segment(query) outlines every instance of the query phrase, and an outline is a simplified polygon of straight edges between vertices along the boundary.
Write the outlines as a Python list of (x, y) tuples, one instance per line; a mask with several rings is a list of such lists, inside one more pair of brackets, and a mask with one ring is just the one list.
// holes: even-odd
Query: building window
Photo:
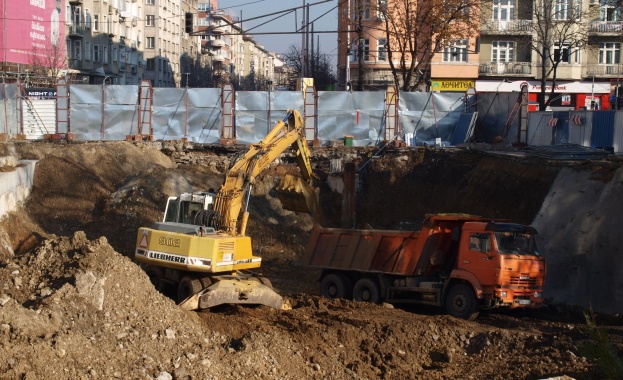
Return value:
[(617, 7), (616, 3), (611, 0), (601, 0), (600, 17), (600, 21), (604, 21), (617, 22), (622, 20), (621, 15), (621, 11), (620, 7)]
[(151, 59), (147, 59), (146, 66), (147, 70), (152, 71), (156, 70), (155, 69), (155, 58), (149, 58)]
[(492, 57), (491, 61), (495, 63), (501, 63), (514, 62), (514, 51), (515, 49), (514, 44), (516, 43), (509, 41), (493, 41), (492, 46)]
[(155, 26), (155, 16), (153, 15), (147, 15), (146, 24), (146, 26)]
[(461, 40), (457, 40), (451, 41), (450, 45), (444, 48), (443, 57), (443, 62), (467, 62), (468, 58), (468, 53), (467, 49), (468, 41), (466, 38)]
[(154, 5), (154, 0), (146, 0), (145, 3), (147, 5)]
[(109, 62), (109, 53), (108, 46), (106, 45), (103, 46), (102, 55), (102, 62), (106, 64)]
[(554, 15), (555, 20), (571, 20), (574, 18), (578, 18), (581, 13), (581, 0), (555, 0)]
[(102, 20), (102, 32), (107, 33), (109, 33), (109, 27), (107, 15), (103, 15)]
[(493, 0), (493, 19), (497, 21), (510, 21), (515, 19), (515, 0)]
[(572, 63), (577, 62), (577, 57), (574, 57), (572, 50), (568, 44), (564, 43), (562, 44), (558, 44), (554, 46), (554, 61), (564, 63)]
[(81, 41), (74, 41), (73, 48), (73, 58), (77, 60), (81, 60)]
[(386, 61), (387, 59), (387, 55), (386, 40), (387, 39), (383, 38), (377, 40), (377, 44), (378, 60), (381, 61)]
[(85, 41), (85, 52), (84, 57), (85, 55), (85, 60), (91, 60), (91, 44), (89, 41)]
[(112, 62), (117, 62), (118, 60), (118, 49), (115, 45), (112, 50)]
[(155, 37), (146, 37), (146, 48), (155, 48)]
[(352, 61), (356, 61), (358, 60), (358, 56), (360, 49), (363, 51), (363, 60), (365, 61), (369, 61), (370, 59), (369, 52), (370, 48), (369, 39), (359, 39), (361, 40), (356, 41), (358, 40), (353, 41), (353, 50)]
[(95, 62), (99, 62), (100, 60), (100, 54), (99, 45), (93, 45), (93, 61)]
[(608, 42), (610, 43), (600, 43), (599, 58), (599, 64), (620, 64), (620, 57), (621, 43)]
[(93, 30), (95, 31), (99, 31), (99, 16), (98, 14), (94, 14), (93, 17)]

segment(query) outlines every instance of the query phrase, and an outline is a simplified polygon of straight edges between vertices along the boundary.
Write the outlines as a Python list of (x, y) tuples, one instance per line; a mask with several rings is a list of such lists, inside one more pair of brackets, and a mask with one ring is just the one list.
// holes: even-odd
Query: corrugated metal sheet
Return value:
[(593, 124), (591, 138), (591, 147), (598, 148), (613, 148), (614, 126), (615, 111), (601, 111), (593, 113)]
[(548, 125), (553, 116), (552, 112), (530, 112), (528, 115), (528, 137), (527, 144), (533, 146), (546, 146), (552, 144), (552, 127)]
[(52, 134), (56, 132), (56, 99), (32, 99), (34, 100), (22, 99), (22, 109), (24, 132), (27, 139), (43, 139), (43, 134)]
[(555, 160), (593, 160), (605, 158), (610, 154), (608, 151), (601, 149), (597, 149), (574, 144), (561, 144), (552, 146), (526, 147), (525, 152), (529, 155)]
[(569, 130), (569, 137), (568, 142), (571, 144), (576, 144), (584, 146), (590, 146), (592, 119), (593, 112), (581, 111), (573, 111), (569, 113), (569, 122), (568, 126)]
[(614, 123), (613, 144), (614, 152), (619, 153), (623, 152), (623, 111), (617, 111), (615, 117)]
[(460, 117), (451, 140), (451, 145), (455, 145), (459, 144), (466, 143), (471, 136), (471, 131), (476, 120), (474, 119), (477, 117), (477, 113), (463, 113)]

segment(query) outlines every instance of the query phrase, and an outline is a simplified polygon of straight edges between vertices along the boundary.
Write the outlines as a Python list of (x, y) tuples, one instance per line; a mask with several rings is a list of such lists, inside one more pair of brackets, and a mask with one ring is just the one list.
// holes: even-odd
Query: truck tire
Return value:
[(322, 279), (321, 284), (321, 292), (324, 297), (331, 299), (342, 298), (347, 299), (351, 299), (351, 293), (350, 284), (346, 276), (336, 273), (332, 273), (327, 275)]
[(381, 302), (381, 294), (379, 286), (375, 280), (368, 278), (363, 278), (357, 281), (353, 289), (353, 297), (355, 301), (369, 302), (377, 304)]
[(192, 295), (197, 293), (203, 289), (203, 285), (200, 279), (189, 276), (183, 277), (178, 286), (177, 298), (177, 302), (180, 303)]
[(476, 296), (471, 286), (464, 284), (457, 284), (450, 288), (445, 299), (445, 305), (447, 313), (452, 316), (468, 320), (473, 320), (479, 315), (479, 307)]

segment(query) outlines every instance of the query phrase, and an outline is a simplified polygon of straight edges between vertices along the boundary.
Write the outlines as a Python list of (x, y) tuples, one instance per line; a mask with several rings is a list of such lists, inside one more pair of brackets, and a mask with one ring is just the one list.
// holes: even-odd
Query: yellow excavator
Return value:
[(169, 198), (162, 222), (156, 222), (151, 228), (141, 227), (137, 235), (135, 257), (145, 271), (156, 288), (162, 290), (171, 285), (177, 287), (177, 300), (183, 308), (190, 310), (204, 309), (223, 304), (260, 304), (279, 309), (288, 309), (288, 304), (272, 288), (270, 281), (249, 271), (261, 267), (261, 257), (253, 255), (250, 237), (245, 235), (249, 214), (248, 210), (251, 192), (257, 176), (291, 145), (302, 176), (285, 175), (276, 189), (284, 209), (315, 214), (318, 206), (318, 190), (313, 183), (316, 178), (310, 163), (310, 154), (305, 136), (304, 120), (297, 110), (288, 110), (286, 117), (278, 123), (262, 141), (251, 145), (246, 153), (232, 164), (218, 193), (202, 192), (185, 193)]

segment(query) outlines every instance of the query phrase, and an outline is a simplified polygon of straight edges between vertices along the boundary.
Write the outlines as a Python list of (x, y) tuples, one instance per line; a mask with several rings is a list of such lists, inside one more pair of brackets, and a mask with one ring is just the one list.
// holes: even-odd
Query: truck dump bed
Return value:
[(419, 232), (384, 230), (363, 230), (328, 228), (323, 228), (316, 224), (313, 229), (306, 251), (303, 257), (303, 265), (333, 269), (356, 270), (367, 272), (378, 272), (402, 275), (409, 275), (413, 273), (419, 256), (415, 254), (419, 236)]

